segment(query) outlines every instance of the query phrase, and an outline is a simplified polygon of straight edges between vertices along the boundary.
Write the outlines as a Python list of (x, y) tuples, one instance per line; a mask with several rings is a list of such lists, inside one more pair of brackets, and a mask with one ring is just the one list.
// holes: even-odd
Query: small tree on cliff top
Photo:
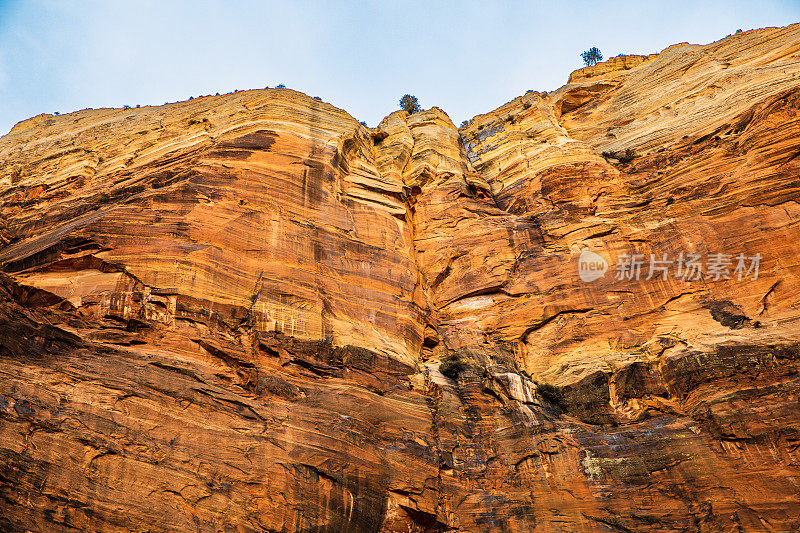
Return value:
[(417, 97), (410, 94), (406, 94), (400, 99), (399, 104), (400, 108), (406, 111), (407, 113), (412, 114), (419, 112), (421, 109)]
[(599, 62), (603, 60), (603, 56), (600, 50), (596, 47), (593, 47), (588, 50), (583, 52), (581, 55), (582, 58), (587, 67), (592, 66)]

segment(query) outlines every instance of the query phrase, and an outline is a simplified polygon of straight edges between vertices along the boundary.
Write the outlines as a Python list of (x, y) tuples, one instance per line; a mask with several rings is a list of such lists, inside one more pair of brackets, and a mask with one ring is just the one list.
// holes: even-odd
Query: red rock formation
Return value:
[[(573, 73), (568, 84), (550, 94), (528, 93), (458, 129), (439, 108), (411, 115), (399, 110), (370, 130), (339, 109), (288, 89), (249, 91), (159, 107), (86, 111), (25, 121), (0, 141), (0, 500), (2, 529), (12, 531), (777, 531), (800, 531), (800, 420), (799, 235), (800, 215), (800, 25), (740, 33), (706, 46), (676, 45), (655, 56), (619, 58)], [(650, 256), (701, 255), (703, 278), (677, 278), (677, 263), (647, 279)], [(589, 250), (609, 262), (605, 277), (582, 282), (577, 259)], [(735, 274), (737, 254), (762, 257), (758, 276)], [(617, 279), (626, 254), (642, 255), (642, 276)], [(728, 253), (730, 279), (708, 272), (710, 257)]]

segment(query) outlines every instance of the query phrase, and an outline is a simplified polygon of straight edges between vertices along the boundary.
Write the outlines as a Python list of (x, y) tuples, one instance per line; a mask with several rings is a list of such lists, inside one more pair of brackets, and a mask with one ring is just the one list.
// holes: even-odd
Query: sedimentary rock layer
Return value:
[[(0, 524), (8, 531), (794, 531), (800, 529), (798, 490), (800, 427), (800, 240), (800, 25), (739, 33), (706, 46), (677, 45), (650, 56), (624, 56), (575, 72), (567, 85), (551, 93), (529, 92), (457, 129), (442, 109), (392, 114), (370, 129), (340, 109), (285, 88), (247, 91), (157, 107), (44, 115), (19, 123), (0, 143)], [(582, 280), (579, 257), (590, 252), (608, 265), (604, 277)], [(700, 277), (680, 275), (677, 258), (699, 257)], [(749, 268), (759, 256), (759, 271), (736, 271), (739, 253)], [(633, 256), (641, 259), (640, 274), (622, 268)]]

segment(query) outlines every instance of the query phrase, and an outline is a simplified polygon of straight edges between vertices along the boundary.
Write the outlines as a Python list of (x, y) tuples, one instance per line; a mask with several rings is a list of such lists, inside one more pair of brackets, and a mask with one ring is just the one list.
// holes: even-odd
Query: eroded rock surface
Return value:
[[(247, 91), (164, 106), (34, 117), (0, 140), (0, 527), (9, 531), (800, 531), (800, 302), (800, 26), (744, 32), (705, 46), (676, 45), (651, 56), (624, 56), (572, 74), (569, 84), (549, 94), (530, 92), (458, 129), (438, 107), (412, 115), (398, 110), (370, 129), (340, 109), (287, 89)], [(648, 275), (650, 256), (702, 256), (703, 276)], [(587, 249), (608, 261), (608, 272), (595, 281), (581, 281), (578, 259)], [(640, 278), (616, 275), (627, 253), (644, 257)], [(708, 257), (730, 254), (729, 279), (709, 273)], [(733, 272), (739, 255), (761, 258), (758, 276)]]

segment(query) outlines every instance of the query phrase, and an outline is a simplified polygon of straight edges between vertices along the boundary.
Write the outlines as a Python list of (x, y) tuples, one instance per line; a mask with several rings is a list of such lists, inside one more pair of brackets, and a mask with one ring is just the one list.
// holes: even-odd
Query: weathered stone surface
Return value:
[[(0, 528), (14, 531), (799, 531), (800, 377), (800, 231), (800, 25), (741, 33), (706, 46), (677, 45), (650, 56), (622, 56), (572, 74), (569, 84), (549, 94), (529, 92), (457, 130), (443, 110), (393, 113), (372, 130), (340, 109), (287, 89), (248, 91), (154, 108), (84, 111), (23, 121), (0, 144)], [(763, 255), (758, 279), (654, 277), (617, 280), (615, 266), (625, 254), (683, 254), (719, 254)], [(578, 256), (590, 249), (610, 262), (605, 277), (586, 283), (578, 275)]]

